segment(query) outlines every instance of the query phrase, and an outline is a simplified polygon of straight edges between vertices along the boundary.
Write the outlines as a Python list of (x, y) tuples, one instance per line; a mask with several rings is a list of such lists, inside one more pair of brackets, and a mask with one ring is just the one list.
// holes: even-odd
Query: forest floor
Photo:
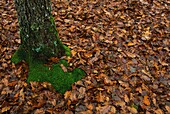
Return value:
[(136, 1), (130, 0), (121, 0), (118, 2), (114, 0), (52, 0), (53, 9), (53, 13), (60, 38), (64, 44), (68, 45), (71, 49), (72, 57), (68, 59), (70, 65), (70, 69), (77, 67), (83, 69), (87, 75), (81, 80), (72, 85), (72, 89), (68, 91), (63, 95), (56, 92), (50, 84), (46, 82), (42, 83), (32, 82), (30, 84), (26, 83), (28, 72), (28, 66), (24, 61), (16, 65), (11, 63), (10, 59), (13, 53), (17, 50), (20, 43), (18, 22), (13, 0), (0, 0), (0, 13), (2, 14), (0, 18), (0, 56), (0, 113), (7, 114), (25, 114), (29, 113), (34, 114), (96, 114), (128, 114), (132, 113), (147, 114), (170, 114), (170, 2), (167, 0), (154, 0), (151, 2), (153, 0), (140, 0)]

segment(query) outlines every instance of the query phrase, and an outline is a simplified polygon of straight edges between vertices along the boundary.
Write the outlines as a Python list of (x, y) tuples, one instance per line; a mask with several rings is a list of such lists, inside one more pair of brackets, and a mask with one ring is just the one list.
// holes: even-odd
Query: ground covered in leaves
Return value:
[[(53, 0), (53, 13), (58, 31), (62, 42), (71, 48), (72, 57), (68, 58), (67, 59), (70, 64), (70, 70), (76, 67), (81, 68), (87, 73), (86, 77), (72, 85), (72, 89), (68, 91), (63, 95), (57, 93), (51, 85), (45, 82), (43, 83), (31, 82), (30, 84), (26, 83), (28, 72), (28, 66), (24, 61), (16, 65), (12, 64), (10, 60), (11, 56), (17, 49), (20, 43), (18, 22), (16, 12), (14, 8), (14, 4), (12, 0), (0, 0), (0, 13), (2, 14), (0, 18), (0, 43), (0, 52), (1, 56), (0, 61), (0, 113), (5, 113), (17, 114), (21, 113), (48, 114), (75, 114), (115, 114), (129, 113), (152, 114), (166, 114), (170, 113), (170, 29), (170, 2), (167, 0), (109, 0)], [(56, 58), (51, 58), (52, 63), (59, 60)]]

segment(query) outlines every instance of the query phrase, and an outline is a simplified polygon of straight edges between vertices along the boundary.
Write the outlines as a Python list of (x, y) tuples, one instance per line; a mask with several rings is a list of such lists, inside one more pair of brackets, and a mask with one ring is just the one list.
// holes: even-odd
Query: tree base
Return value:
[[(32, 81), (43, 82), (48, 82), (52, 84), (53, 86), (59, 93), (64, 94), (65, 92), (66, 91), (70, 89), (72, 84), (77, 81), (81, 79), (84, 75), (85, 77), (85, 72), (82, 70), (78, 68), (76, 68), (72, 71), (66, 72), (64, 72), (61, 66), (63, 65), (63, 66), (67, 68), (68, 66), (68, 65), (67, 61), (63, 60), (60, 60), (57, 64), (53, 64), (51, 68), (48, 68), (50, 67), (44, 65), (43, 61), (35, 59), (31, 60), (31, 63), (29, 59), (28, 61), (28, 56), (22, 49), (22, 47), (19, 47), (19, 48), (14, 54), (11, 59), (13, 63), (17, 64), (19, 62), (23, 60), (25, 60), (29, 65), (29, 71), (27, 81), (28, 83)], [(67, 56), (71, 54), (69, 53), (70, 49), (69, 48), (65, 46)]]

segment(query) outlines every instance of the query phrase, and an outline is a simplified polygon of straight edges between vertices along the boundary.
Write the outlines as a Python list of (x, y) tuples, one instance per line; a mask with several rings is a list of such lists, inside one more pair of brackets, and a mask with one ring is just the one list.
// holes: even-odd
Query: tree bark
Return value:
[(32, 58), (37, 57), (35, 58), (40, 58), (44, 60), (52, 56), (60, 57), (65, 54), (65, 51), (64, 46), (60, 40), (58, 36), (58, 33), (56, 29), (55, 23), (53, 17), (51, 13), (51, 4), (50, 0), (15, 0), (15, 7), (17, 11), (18, 15), (18, 19), (20, 27), (21, 46), (22, 48), (27, 55), (28, 56)]

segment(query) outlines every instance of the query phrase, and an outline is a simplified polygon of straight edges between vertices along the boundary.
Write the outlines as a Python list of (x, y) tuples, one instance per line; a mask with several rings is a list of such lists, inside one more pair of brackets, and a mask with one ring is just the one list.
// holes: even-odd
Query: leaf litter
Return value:
[[(0, 1), (1, 22), (0, 31), (1, 37), (0, 42), (0, 52), (1, 56), (0, 61), (0, 94), (0, 113), (33, 113), (37, 114), (42, 113), (59, 114), (57, 113), (68, 114), (78, 113), (85, 114), (90, 114), (95, 113), (100, 114), (129, 113), (145, 113), (150, 114), (154, 113), (159, 114), (170, 113), (170, 44), (170, 15), (169, 6), (170, 2), (167, 0), (141, 0), (137, 1), (129, 0), (119, 1), (113, 0), (109, 1), (97, 0), (84, 0), (80, 1), (72, 0), (52, 0), (53, 14), (60, 38), (64, 44), (68, 45), (71, 50), (72, 57), (66, 58), (71, 66), (67, 69), (61, 66), (64, 71), (77, 67), (82, 68), (88, 76), (72, 85), (72, 89), (67, 91), (64, 95), (57, 93), (51, 85), (46, 82), (40, 83), (36, 82), (26, 83), (28, 72), (28, 66), (24, 61), (16, 65), (11, 63), (10, 59), (12, 55), (18, 47), (21, 42), (19, 36), (19, 29), (16, 11), (15, 12), (13, 0)], [(51, 63), (56, 62), (60, 59), (58, 58), (50, 58)]]

